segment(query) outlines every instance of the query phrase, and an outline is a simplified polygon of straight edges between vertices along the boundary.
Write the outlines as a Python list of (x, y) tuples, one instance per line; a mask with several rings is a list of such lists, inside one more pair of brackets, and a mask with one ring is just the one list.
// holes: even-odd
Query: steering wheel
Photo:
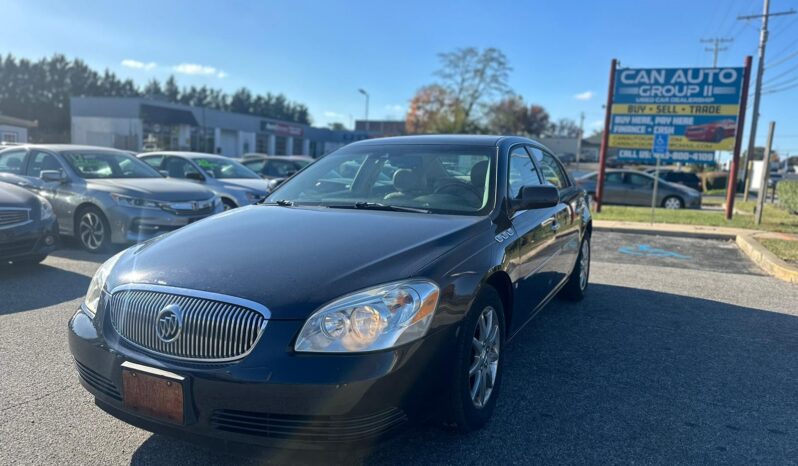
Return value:
[(455, 180), (450, 179), (448, 180), (444, 180), (441, 185), (435, 187), (434, 194), (445, 194), (460, 195), (460, 193), (465, 192), (472, 194), (478, 198), (482, 198), (482, 195), (474, 185)]

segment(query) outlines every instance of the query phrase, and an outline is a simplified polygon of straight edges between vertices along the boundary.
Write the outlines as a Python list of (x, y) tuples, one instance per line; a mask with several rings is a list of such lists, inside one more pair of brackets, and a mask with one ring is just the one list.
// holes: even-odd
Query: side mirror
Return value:
[(198, 173), (192, 172), (186, 174), (186, 178), (191, 180), (200, 181), (204, 181), (205, 177)]
[(169, 177), (169, 172), (166, 170), (158, 170), (160, 174), (164, 177)]
[(60, 170), (42, 170), (40, 173), (40, 178), (45, 182), (55, 182), (62, 183), (68, 180), (66, 177)]
[(521, 187), (520, 198), (511, 200), (511, 206), (514, 211), (537, 209), (555, 207), (559, 202), (559, 190), (555, 186), (549, 185), (530, 185)]

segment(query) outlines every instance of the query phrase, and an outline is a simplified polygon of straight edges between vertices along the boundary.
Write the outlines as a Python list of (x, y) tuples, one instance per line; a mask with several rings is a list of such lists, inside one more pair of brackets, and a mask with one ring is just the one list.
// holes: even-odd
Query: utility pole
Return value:
[(579, 130), (578, 134), (576, 152), (575, 156), (576, 166), (575, 170), (579, 170), (583, 135), (583, 125), (585, 117), (585, 113), (581, 111), (580, 116)]
[(369, 93), (363, 89), (362, 88), (357, 91), (365, 96), (365, 132), (369, 132), (370, 128), (369, 121)]
[(757, 202), (755, 214), (755, 224), (760, 225), (761, 224), (765, 200), (766, 200), (768, 184), (768, 179), (770, 168), (770, 159), (773, 139), (775, 128), (775, 122), (771, 121), (769, 125), (769, 129), (766, 148), (764, 154), (762, 171), (760, 180), (760, 184), (757, 197)]
[(721, 47), (720, 45), (723, 43), (728, 43), (733, 41), (733, 38), (711, 38), (709, 39), (701, 39), (700, 42), (713, 44), (713, 47), (705, 47), (705, 51), (709, 52), (713, 52), (713, 68), (717, 68), (717, 65), (719, 52), (728, 50), (728, 47)]
[(744, 201), (748, 201), (750, 181), (749, 176), (749, 164), (752, 158), (754, 152), (761, 95), (762, 82), (764, 69), (765, 53), (768, 36), (768, 19), (772, 16), (781, 16), (795, 14), (795, 10), (772, 13), (769, 12), (770, 0), (764, 0), (763, 5), (763, 13), (759, 15), (738, 16), (737, 20), (749, 20), (759, 18), (762, 20), (759, 39), (757, 71), (752, 112), (752, 119), (747, 151), (743, 168), (744, 197)]

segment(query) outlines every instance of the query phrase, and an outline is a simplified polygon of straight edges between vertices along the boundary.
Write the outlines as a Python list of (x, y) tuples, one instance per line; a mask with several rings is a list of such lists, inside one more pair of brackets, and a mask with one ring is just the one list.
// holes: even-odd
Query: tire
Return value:
[(573, 269), (566, 284), (560, 292), (559, 297), (565, 300), (572, 301), (579, 301), (583, 299), (586, 293), (589, 283), (589, 279), (591, 255), (591, 250), (590, 237), (586, 234), (580, 245), (580, 251)]
[(75, 236), (81, 245), (86, 251), (94, 253), (104, 253), (109, 251), (111, 247), (111, 228), (104, 214), (97, 208), (92, 206), (88, 206), (81, 209), (76, 216)]
[(238, 207), (233, 201), (226, 198), (222, 198), (223, 208), (224, 211), (226, 211), (234, 209)]
[(684, 201), (680, 198), (676, 196), (669, 196), (664, 199), (662, 203), (662, 207), (668, 209), (680, 209), (684, 208)]
[[(505, 322), (502, 302), (497, 291), (492, 286), (485, 286), (477, 297), (463, 322), (456, 348), (456, 356), (450, 389), (449, 404), (446, 417), (447, 423), (461, 432), (469, 432), (477, 430), (484, 426), (492, 416), (500, 391), (503, 362), (502, 353), (505, 342)], [(474, 342), (484, 339), (488, 344), (478, 348)], [(486, 380), (483, 392), (480, 380)], [(490, 329), (487, 334), (483, 333), (487, 325)], [(486, 383), (493, 379), (491, 387)], [(483, 316), (492, 316), (493, 321), (489, 322), (490, 317)], [(492, 331), (497, 333), (491, 337)], [(468, 373), (473, 370), (473, 375)]]

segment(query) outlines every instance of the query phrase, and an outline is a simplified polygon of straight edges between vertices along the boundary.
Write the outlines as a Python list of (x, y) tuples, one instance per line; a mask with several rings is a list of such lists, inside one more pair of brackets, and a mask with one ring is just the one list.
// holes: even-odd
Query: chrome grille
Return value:
[[(250, 352), (261, 335), (269, 318), (269, 311), (257, 303), (217, 294), (158, 286), (126, 285), (119, 289), (115, 289), (110, 300), (110, 319), (113, 327), (122, 338), (141, 348), (173, 358), (205, 362), (219, 362), (235, 360), (244, 356)], [(163, 339), (158, 335), (159, 313), (169, 305), (177, 305), (182, 315), (182, 325), (175, 339)]]
[(30, 209), (8, 208), (0, 208), (0, 228), (7, 228), (28, 222), (30, 219)]

